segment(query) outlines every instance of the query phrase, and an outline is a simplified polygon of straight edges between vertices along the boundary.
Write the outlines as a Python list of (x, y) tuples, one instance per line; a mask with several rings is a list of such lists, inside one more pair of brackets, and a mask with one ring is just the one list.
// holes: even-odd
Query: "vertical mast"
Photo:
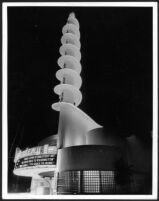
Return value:
[(82, 95), (79, 89), (80, 89), (82, 82), (80, 75), (81, 70), (81, 66), (80, 62), (81, 58), (80, 47), (81, 47), (80, 40), (79, 23), (77, 19), (76, 18), (74, 13), (71, 13), (68, 18), (67, 23), (63, 28), (62, 31), (63, 35), (61, 39), (62, 46), (61, 46), (59, 51), (61, 55), (61, 56), (58, 60), (58, 64), (61, 69), (57, 71), (56, 76), (56, 77), (61, 83), (54, 88), (54, 92), (59, 95), (60, 102), (57, 104), (53, 104), (53, 109), (60, 111), (60, 103), (63, 102), (70, 103), (76, 106), (77, 106), (81, 103), (82, 99)]
[(61, 83), (54, 87), (54, 91), (59, 97), (59, 102), (53, 104), (52, 107), (55, 110), (60, 112), (58, 131), (58, 148), (62, 148), (71, 146), (75, 146), (82, 145), (86, 144), (86, 133), (90, 130), (101, 127), (99, 124), (98, 124), (86, 114), (81, 110), (78, 107), (82, 100), (82, 95), (80, 89), (82, 82), (81, 75), (80, 77), (81, 69), (81, 56), (80, 47), (81, 49), (80, 38), (79, 23), (76, 18), (74, 13), (71, 13), (68, 18), (67, 22), (64, 26), (62, 30), (63, 35), (61, 39), (62, 44), (59, 50), (61, 55), (57, 63), (61, 69), (56, 72), (56, 77)]

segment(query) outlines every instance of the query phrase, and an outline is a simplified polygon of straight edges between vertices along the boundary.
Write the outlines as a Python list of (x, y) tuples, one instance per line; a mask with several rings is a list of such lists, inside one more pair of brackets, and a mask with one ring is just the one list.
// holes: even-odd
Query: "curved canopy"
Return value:
[(73, 24), (67, 24), (63, 27), (62, 32), (63, 34), (68, 33), (72, 33), (75, 34), (80, 40), (80, 34), (79, 30), (77, 26)]
[(80, 42), (78, 38), (75, 34), (70, 33), (65, 33), (62, 37), (61, 39), (61, 43), (64, 44), (68, 43), (72, 44), (76, 46), (77, 46), (80, 50), (81, 46)]
[(80, 75), (81, 71), (81, 65), (79, 61), (78, 63), (78, 61), (75, 57), (68, 55), (64, 55), (60, 57), (57, 62), (60, 67), (63, 68), (64, 68), (64, 64), (65, 64), (67, 68), (73, 69), (76, 70)]
[(61, 55), (69, 55), (75, 57), (79, 62), (81, 59), (81, 54), (79, 50), (75, 45), (69, 44), (64, 44), (60, 47), (60, 51), (59, 49)]
[(79, 29), (79, 23), (77, 19), (71, 15), (69, 16), (67, 21), (69, 22), (67, 23), (73, 24), (77, 26)]
[(40, 166), (42, 165), (36, 165), (38, 166), (33, 166), (20, 168), (14, 169), (13, 172), (15, 175), (29, 177), (35, 177), (42, 173), (44, 173), (50, 171), (55, 171), (56, 167), (56, 165), (46, 165)]
[(79, 89), (78, 89), (72, 85), (66, 84), (60, 84), (56, 86), (55, 85), (54, 91), (56, 94), (61, 95), (64, 90), (68, 90), (71, 91), (74, 97), (74, 101), (76, 106), (77, 106), (81, 103), (82, 99), (82, 95)]
[(74, 83), (73, 83), (76, 88), (77, 86), (78, 90), (80, 88), (82, 83), (82, 79), (81, 78), (77, 72), (71, 69), (67, 68), (65, 68), (58, 70), (56, 73), (56, 78), (60, 81), (62, 81), (65, 74), (66, 76), (66, 74), (72, 77)]
[(104, 126), (102, 126), (97, 123), (90, 117), (84, 112), (82, 110), (70, 103), (60, 102), (52, 104), (52, 108), (57, 111), (61, 111), (60, 110), (61, 107), (65, 107), (67, 108), (69, 113), (74, 115), (73, 118), (77, 118), (79, 122), (80, 121), (83, 122), (86, 126), (87, 127), (87, 131), (89, 131), (97, 128), (101, 128)]

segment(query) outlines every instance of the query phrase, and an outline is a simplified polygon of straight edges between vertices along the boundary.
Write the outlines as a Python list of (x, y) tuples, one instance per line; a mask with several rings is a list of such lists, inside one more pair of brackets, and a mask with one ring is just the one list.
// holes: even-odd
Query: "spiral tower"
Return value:
[(58, 136), (58, 148), (62, 148), (86, 144), (86, 133), (90, 130), (95, 128), (102, 127), (98, 124), (85, 113), (80, 109), (78, 107), (82, 100), (82, 94), (80, 90), (81, 84), (82, 84), (82, 80), (80, 75), (81, 71), (81, 54), (80, 50), (81, 46), (80, 39), (79, 23), (76, 18), (74, 13), (70, 13), (66, 23), (62, 29), (62, 35), (61, 42), (62, 44), (59, 50), (61, 57), (57, 60), (58, 65), (61, 69), (56, 72), (56, 77), (61, 83), (54, 87), (54, 91), (59, 97), (59, 102), (53, 103), (52, 108), (60, 113), (59, 117)]
[(82, 95), (80, 89), (82, 82), (80, 75), (81, 71), (81, 62), (80, 64), (81, 57), (80, 46), (81, 48), (80, 39), (79, 23), (76, 18), (74, 13), (71, 13), (68, 18), (67, 23), (63, 28), (62, 31), (63, 35), (61, 39), (62, 44), (59, 50), (59, 51), (61, 55), (59, 59), (58, 60), (58, 64), (61, 69), (57, 71), (56, 76), (57, 79), (61, 82), (59, 85), (55, 86), (54, 91), (58, 96), (59, 94), (59, 102), (52, 105), (53, 109), (57, 111), (60, 111), (60, 104), (61, 102), (70, 103), (76, 106), (77, 106), (81, 103), (82, 99)]

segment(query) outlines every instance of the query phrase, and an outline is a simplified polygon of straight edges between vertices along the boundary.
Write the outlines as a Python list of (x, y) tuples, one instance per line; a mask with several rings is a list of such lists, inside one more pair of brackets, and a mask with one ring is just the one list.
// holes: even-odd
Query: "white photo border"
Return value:
[[(158, 7), (157, 2), (18, 2), (7, 2), (2, 4), (2, 198), (5, 199), (101, 199), (108, 200), (106, 199), (112, 200), (110, 199), (116, 200), (120, 199), (124, 200), (131, 199), (142, 199), (147, 200), (151, 199), (156, 200), (158, 196), (158, 36)], [(16, 194), (8, 193), (7, 184), (8, 180), (8, 176), (7, 172), (8, 168), (8, 135), (7, 106), (7, 64), (8, 66), (7, 57), (7, 49), (8, 43), (7, 32), (8, 34), (7, 25), (7, 10), (8, 6), (11, 7), (26, 6), (41, 7), (45, 6), (46, 7), (52, 7), (56, 6), (61, 7), (77, 7), (81, 6), (86, 7), (118, 7), (152, 7), (153, 11), (153, 135), (152, 133), (153, 139), (153, 156), (152, 161), (153, 165), (152, 178), (152, 195), (50, 195), (34, 195)]]

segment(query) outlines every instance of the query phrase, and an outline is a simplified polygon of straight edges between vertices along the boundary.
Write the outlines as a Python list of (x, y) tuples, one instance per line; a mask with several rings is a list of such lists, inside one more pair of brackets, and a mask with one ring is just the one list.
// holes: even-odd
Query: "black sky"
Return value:
[(93, 7), (86, 8), (82, 7), (75, 8), (63, 7), (9, 7), (8, 10), (8, 126), (9, 146), (10, 156), (14, 156), (15, 146), (22, 148), (34, 146), (44, 138), (57, 133), (58, 125), (58, 112), (51, 110), (51, 104), (58, 101), (58, 97), (53, 91), (54, 86), (59, 83), (55, 77), (55, 73), (59, 68), (56, 61), (60, 57), (59, 48), (61, 44), (62, 28), (65, 24), (68, 16), (70, 12), (74, 11), (79, 22), (81, 35), (82, 72), (81, 74), (83, 82), (81, 89), (83, 96), (82, 104), (79, 107), (94, 119), (98, 123), (104, 126), (105, 130), (114, 131), (117, 135), (126, 136), (134, 134), (143, 139), (149, 138), (152, 128), (152, 8), (144, 7), (145, 8)]

